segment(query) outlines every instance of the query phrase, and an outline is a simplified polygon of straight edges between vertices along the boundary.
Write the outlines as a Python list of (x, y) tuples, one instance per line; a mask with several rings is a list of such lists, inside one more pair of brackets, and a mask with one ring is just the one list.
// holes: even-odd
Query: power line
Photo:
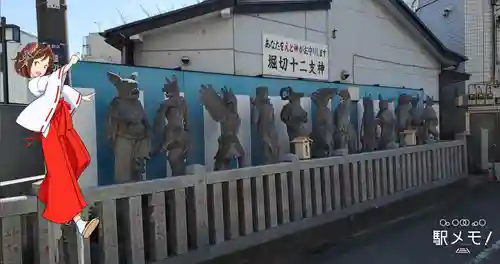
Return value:
[(422, 5), (415, 9), (415, 13), (424, 8), (439, 1), (440, 0), (434, 0), (432, 1), (431, 1), (427, 3)]

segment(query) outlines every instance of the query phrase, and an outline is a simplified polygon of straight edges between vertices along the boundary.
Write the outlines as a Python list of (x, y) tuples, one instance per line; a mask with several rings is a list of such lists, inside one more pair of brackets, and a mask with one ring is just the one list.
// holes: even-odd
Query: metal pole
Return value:
[(497, 0), (492, 0), (491, 3), (491, 25), (492, 29), (491, 38), (492, 51), (491, 58), (491, 82), (495, 82), (496, 80), (496, 73), (497, 53), (497, 44), (496, 40), (497, 38), (496, 17), (495, 11), (496, 5)]
[(9, 104), (9, 100), (8, 69), (8, 59), (7, 50), (6, 29), (6, 19), (5, 17), (1, 17), (0, 23), (1, 29), (1, 35), (2, 53), (1, 60), (2, 58), (2, 62), (3, 88), (3, 96), (4, 102), (5, 104)]

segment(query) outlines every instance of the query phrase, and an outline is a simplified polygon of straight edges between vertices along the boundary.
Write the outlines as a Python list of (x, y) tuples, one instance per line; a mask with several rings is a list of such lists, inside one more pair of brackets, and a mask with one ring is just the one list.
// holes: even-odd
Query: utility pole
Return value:
[(67, 25), (67, 17), (66, 13), (67, 9), (67, 0), (36, 0), (37, 27), (38, 35), (38, 42), (44, 44), (50, 45), (54, 53), (56, 67), (60, 67), (68, 63), (68, 48)]

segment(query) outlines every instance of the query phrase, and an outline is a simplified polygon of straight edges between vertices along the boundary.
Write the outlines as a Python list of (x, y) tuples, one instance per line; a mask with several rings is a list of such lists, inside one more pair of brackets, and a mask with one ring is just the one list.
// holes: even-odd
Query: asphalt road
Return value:
[[(487, 264), (500, 263), (500, 183), (488, 183), (487, 187), (482, 187), (473, 193), (467, 193), (452, 203), (423, 215), (402, 221), (396, 224), (390, 225), (377, 231), (372, 234), (360, 235), (348, 241), (344, 245), (327, 248), (300, 261), (301, 263), (328, 264), (332, 263), (339, 264), (386, 264), (390, 263), (411, 264), (461, 264), (476, 263)], [(433, 243), (433, 231), (447, 231), (447, 241), (448, 245), (438, 246)], [(460, 221), (453, 221), (453, 219), (469, 219), (469, 227), (440, 227), (441, 219), (460, 225)], [(475, 239), (476, 245), (469, 236), (478, 233), (470, 233), (480, 231), (481, 238)], [(452, 244), (461, 233), (462, 241)], [(458, 248), (471, 253), (455, 253)], [(479, 224), (485, 224), (484, 227), (479, 226), (473, 227), (475, 221)], [(487, 244), (485, 246), (486, 238), (492, 232)], [(465, 226), (468, 221), (462, 221)]]

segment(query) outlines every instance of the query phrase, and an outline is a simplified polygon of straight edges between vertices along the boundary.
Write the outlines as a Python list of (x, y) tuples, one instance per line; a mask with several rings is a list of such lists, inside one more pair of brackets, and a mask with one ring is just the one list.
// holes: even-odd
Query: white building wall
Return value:
[(121, 52), (105, 42), (105, 39), (97, 33), (91, 33), (85, 37), (83, 50), (83, 54), (82, 59), (88, 61), (104, 62), (120, 64), (121, 62)]
[(189, 70), (212, 72), (232, 74), (235, 72), (234, 63), (233, 34), (233, 19), (222, 19), (218, 14), (220, 13), (215, 13), (209, 15), (174, 25), (175, 26), (155, 30), (142, 35), (143, 40), (142, 44), (137, 44), (136, 48), (134, 61), (137, 66), (146, 66), (170, 68), (174, 68), (180, 66), (180, 60), (182, 56), (187, 56), (191, 59), (191, 64), (182, 68)]
[[(136, 46), (135, 63), (139, 66), (151, 66), (171, 68), (178, 67), (182, 56), (189, 56), (192, 64), (182, 69), (253, 76), (262, 74), (262, 32), (329, 45), (330, 54), (329, 63), (329, 81), (340, 80), (341, 70), (348, 70), (352, 76), (346, 81), (358, 84), (375, 84), (391, 86), (403, 86), (411, 88), (424, 88), (426, 93), (438, 101), (438, 78), (441, 65), (418, 43), (419, 39), (410, 36), (407, 29), (403, 28), (373, 0), (337, 0), (332, 2), (331, 10), (325, 11), (295, 12), (245, 15), (235, 15), (230, 18), (221, 18), (219, 12), (200, 18), (195, 21), (188, 21), (163, 29), (155, 30), (142, 35), (143, 43)], [(337, 30), (334, 40), (331, 33), (333, 29)]]
[(350, 70), (353, 83), (370, 84), (377, 84), (391, 86), (403, 86), (411, 88), (423, 88), (427, 94), (438, 100), (438, 89), (440, 65), (425, 49), (419, 42), (419, 39), (413, 37), (408, 33), (408, 29), (401, 27), (399, 22), (394, 20), (387, 12), (374, 1), (356, 0), (334, 1), (329, 16), (330, 25), (337, 30), (337, 39), (330, 39), (330, 53), (332, 57), (330, 63), (330, 77), (334, 80), (338, 80), (341, 69)]
[(471, 74), (470, 80), (465, 84), (467, 85), (478, 82), (489, 81), (491, 77), (492, 55), (492, 49), (491, 36), (492, 30), (490, 1), (478, 0), (465, 0), (465, 54), (469, 59), (465, 64), (465, 69), (467, 73)]
[[(14, 59), (19, 51), (28, 43), (33, 42), (37, 42), (37, 37), (33, 35), (23, 31), (21, 31), (20, 39), (20, 43), (8, 42), (7, 45), (8, 67), (7, 70), (9, 82), (9, 103), (28, 103), (35, 99), (30, 93), (28, 89), (28, 79), (25, 78), (18, 75), (17, 74), (14, 69)], [(4, 102), (3, 91), (3, 72), (0, 72), (0, 102)]]

